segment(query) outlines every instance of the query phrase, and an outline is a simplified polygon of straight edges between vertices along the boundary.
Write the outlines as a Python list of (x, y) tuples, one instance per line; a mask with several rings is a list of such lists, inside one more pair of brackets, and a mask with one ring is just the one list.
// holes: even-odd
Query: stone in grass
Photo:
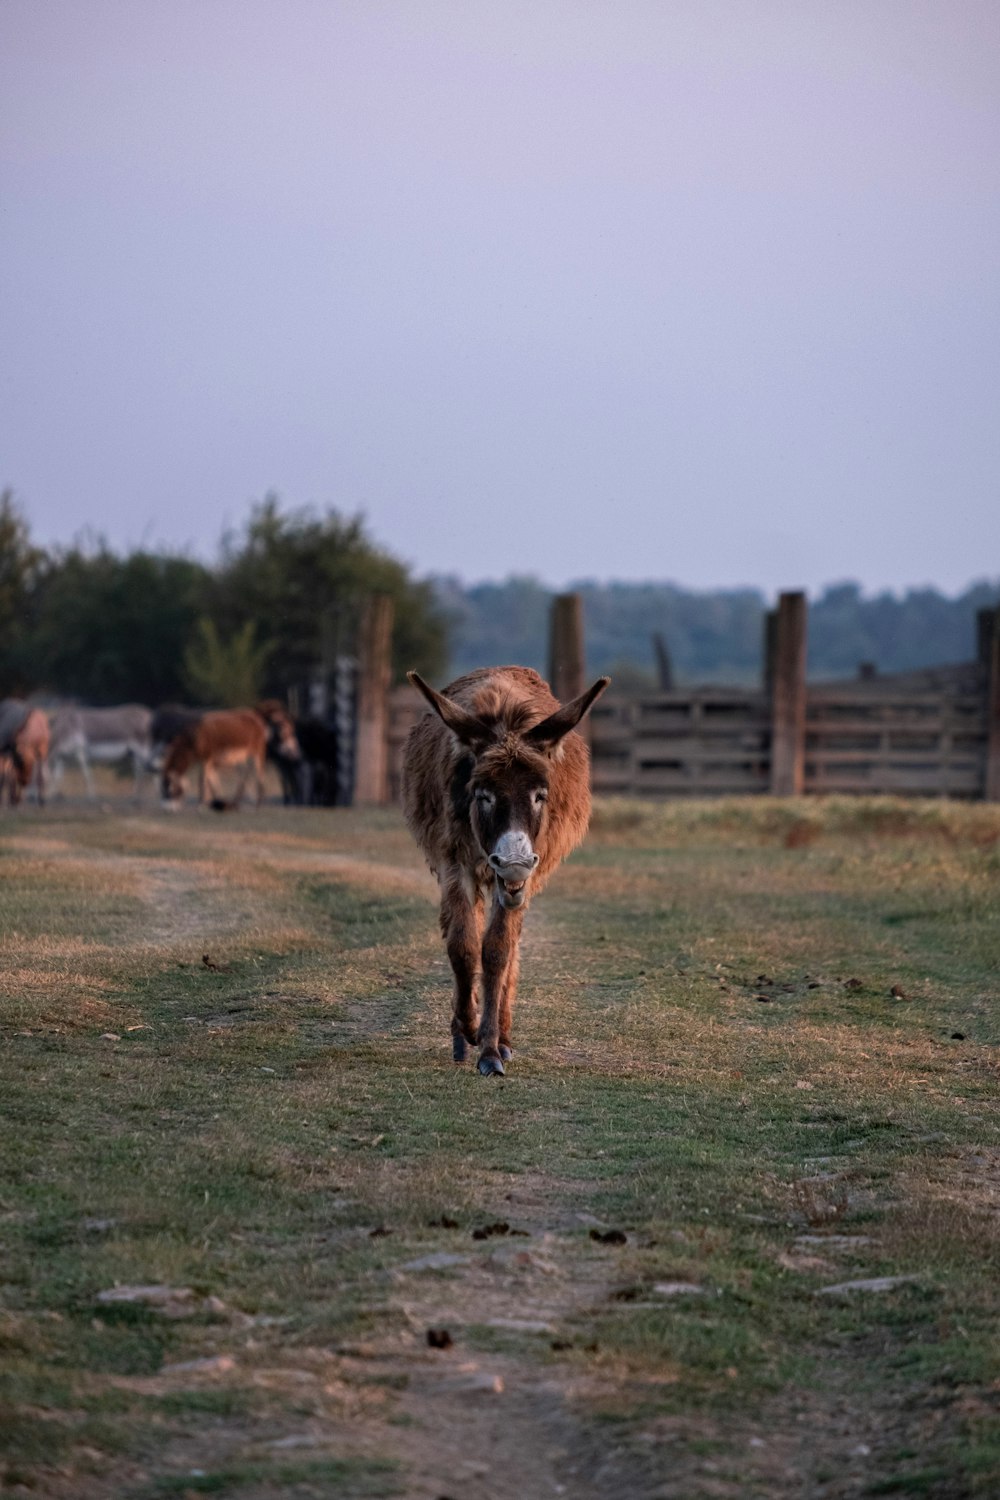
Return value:
[(514, 1333), (543, 1334), (551, 1335), (555, 1333), (555, 1326), (551, 1323), (542, 1319), (496, 1317), (488, 1320), (486, 1326), (497, 1330)]
[(221, 1314), (227, 1311), (226, 1304), (215, 1296), (201, 1297), (188, 1287), (172, 1287), (160, 1284), (119, 1286), (99, 1292), (94, 1301), (103, 1306), (128, 1305), (140, 1305), (167, 1318), (176, 1319), (196, 1316), (204, 1313)]
[(471, 1363), (466, 1363), (459, 1366), (439, 1385), (438, 1389), (455, 1394), (502, 1394), (504, 1390), (504, 1381), (501, 1375), (486, 1371)]
[(663, 1297), (670, 1297), (692, 1295), (704, 1295), (705, 1288), (697, 1284), (683, 1281), (670, 1281), (654, 1283), (652, 1290), (655, 1295)]
[(865, 1247), (872, 1243), (872, 1237), (865, 1235), (841, 1234), (804, 1234), (796, 1237), (794, 1246), (821, 1246), (829, 1250), (852, 1249)]
[(834, 1284), (818, 1289), (815, 1296), (848, 1296), (858, 1293), (870, 1293), (875, 1294), (891, 1291), (899, 1286), (916, 1282), (918, 1278), (912, 1275), (898, 1275), (855, 1280)]
[(418, 1272), (428, 1270), (442, 1270), (447, 1269), (468, 1263), (470, 1257), (449, 1252), (433, 1252), (401, 1265), (395, 1269), (404, 1272)]
[(513, 1245), (506, 1245), (493, 1251), (487, 1259), (486, 1265), (497, 1269), (516, 1272), (537, 1271), (545, 1275), (557, 1274), (558, 1266), (552, 1260), (534, 1250), (529, 1250)]
[(236, 1367), (236, 1360), (230, 1355), (216, 1355), (162, 1366), (159, 1372), (161, 1376), (196, 1375), (214, 1375), (231, 1373)]

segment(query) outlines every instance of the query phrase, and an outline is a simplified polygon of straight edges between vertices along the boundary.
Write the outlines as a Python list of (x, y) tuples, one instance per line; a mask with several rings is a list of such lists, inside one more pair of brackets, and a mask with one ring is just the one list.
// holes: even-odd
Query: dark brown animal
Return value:
[(269, 749), (269, 757), (275, 764), (282, 781), (283, 800), (286, 805), (332, 806), (337, 804), (340, 738), (336, 730), (316, 717), (298, 718), (294, 720), (295, 735), (302, 757), (288, 761), (278, 749)]
[(43, 710), (20, 703), (16, 700), (4, 700), (0, 720), (4, 727), (0, 735), (0, 801), (5, 791), (10, 804), (17, 805), (35, 777), (38, 803), (43, 806), (45, 798), (45, 777), (50, 745), (50, 728), (48, 718)]
[[(511, 1053), (512, 1012), (518, 987), (520, 930), (531, 897), (585, 835), (590, 815), (589, 754), (582, 737), (572, 732), (611, 679), (603, 677), (578, 698), (562, 706), (536, 672), (520, 666), (475, 670), (438, 693), (412, 671), (408, 676), (435, 711), (415, 724), (406, 743), (402, 778), (404, 815), (441, 887), (441, 928), (454, 975), (453, 1057), (461, 1063), (472, 1045), (480, 1046), (479, 1069), (482, 1074), (502, 1074)], [(482, 980), (482, 1014), (477, 1014), (477, 987)], [(485, 910), (487, 895), (491, 903), (487, 922)]]
[(200, 803), (227, 807), (217, 782), (217, 772), (224, 767), (238, 767), (243, 773), (232, 805), (238, 805), (251, 777), (255, 779), (257, 804), (262, 800), (264, 763), (269, 746), (276, 747), (287, 760), (296, 759), (300, 753), (290, 715), (277, 700), (268, 700), (251, 709), (223, 710), (205, 713), (195, 722), (183, 727), (170, 744), (163, 764), (162, 791), (164, 802), (171, 808), (179, 808), (184, 796), (187, 774), (196, 764), (200, 770)]

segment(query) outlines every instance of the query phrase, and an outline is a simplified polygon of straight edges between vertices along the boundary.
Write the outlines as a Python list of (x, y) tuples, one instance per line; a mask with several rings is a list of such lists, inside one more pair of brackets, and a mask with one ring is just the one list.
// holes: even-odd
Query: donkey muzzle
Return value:
[(515, 909), (522, 905), (526, 896), (526, 884), (539, 862), (539, 857), (532, 848), (530, 841), (525, 834), (508, 833), (502, 836), (493, 852), (488, 858), (488, 862), (496, 877), (498, 894), (501, 904), (508, 909)]

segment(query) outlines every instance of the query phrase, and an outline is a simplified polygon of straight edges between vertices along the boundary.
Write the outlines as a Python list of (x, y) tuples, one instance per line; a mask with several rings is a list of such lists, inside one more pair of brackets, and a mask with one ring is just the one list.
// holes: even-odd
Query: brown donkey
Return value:
[[(573, 730), (611, 680), (603, 676), (578, 698), (562, 707), (538, 674), (521, 666), (480, 669), (455, 680), (442, 695), (412, 672), (408, 676), (438, 716), (425, 715), (409, 733), (403, 764), (403, 802), (406, 820), (440, 885), (442, 929), (455, 980), (452, 1032), (454, 1061), (465, 1061), (469, 1045), (480, 1046), (479, 1072), (500, 1075), (511, 1054), (512, 1011), (517, 991), (521, 926), (531, 896), (585, 836), (590, 814), (589, 757), (585, 742)], [(477, 1016), (477, 982), (482, 975), (482, 1012)], [(485, 897), (492, 892), (492, 904), (484, 933)]]
[[(168, 748), (162, 768), (162, 799), (167, 808), (177, 810), (183, 802), (187, 773), (196, 765), (200, 767), (200, 805), (211, 805), (220, 810), (239, 805), (248, 781), (254, 779), (258, 806), (263, 798), (265, 757), (269, 746), (279, 750), (288, 760), (298, 760), (301, 755), (290, 716), (278, 700), (265, 700), (252, 709), (206, 711), (181, 726)], [(223, 767), (240, 767), (241, 778), (232, 804), (222, 798), (216, 774)]]

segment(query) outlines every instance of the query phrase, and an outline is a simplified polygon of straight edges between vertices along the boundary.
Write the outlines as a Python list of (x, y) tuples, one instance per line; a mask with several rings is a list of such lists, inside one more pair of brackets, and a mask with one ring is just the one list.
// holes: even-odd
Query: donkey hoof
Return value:
[(510, 1046), (501, 1042), (498, 1049), (501, 1059), (505, 1062), (510, 1061), (512, 1057), (512, 1050)]
[(453, 1038), (453, 1060), (457, 1063), (461, 1063), (465, 1061), (467, 1057), (469, 1049), (468, 1044), (463, 1036), (456, 1034)]
[(478, 1072), (484, 1076), (499, 1075), (504, 1075), (504, 1068), (499, 1056), (482, 1055), (478, 1062)]

